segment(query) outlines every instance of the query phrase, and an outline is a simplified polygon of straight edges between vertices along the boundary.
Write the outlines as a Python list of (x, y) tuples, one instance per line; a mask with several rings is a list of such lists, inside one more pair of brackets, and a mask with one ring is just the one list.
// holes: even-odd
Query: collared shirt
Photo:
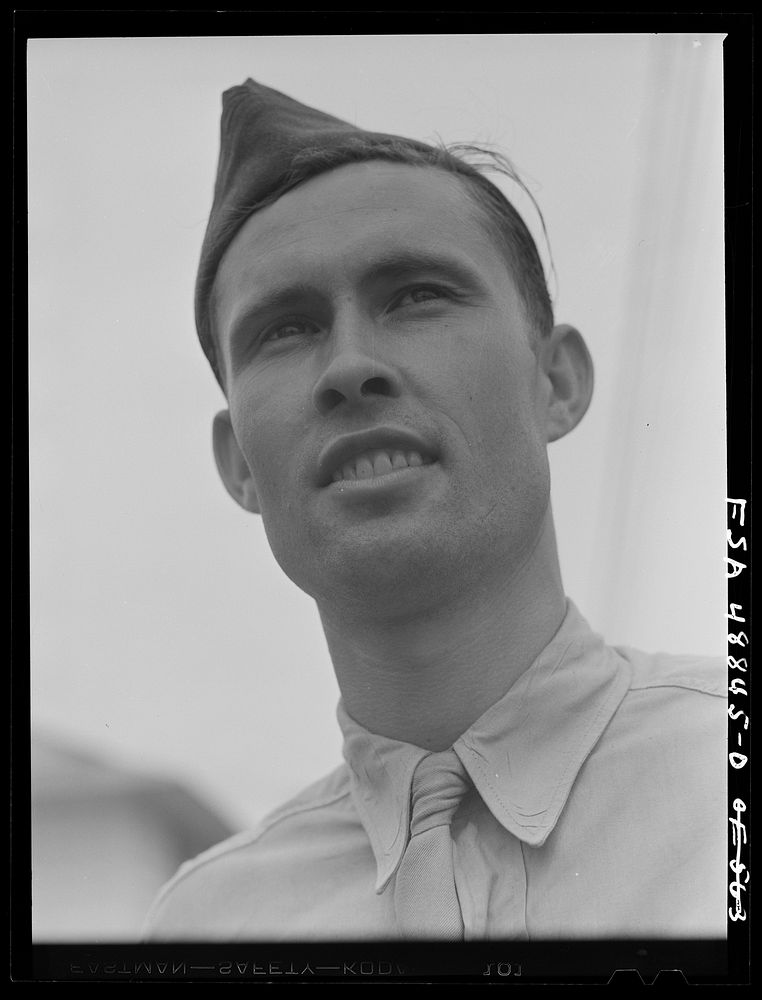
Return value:
[[(569, 601), (565, 620), (551, 642), (503, 697), (452, 745), (473, 784), (452, 821), (455, 880), (467, 940), (726, 936), (726, 680), (722, 664), (707, 658), (649, 655), (627, 648), (608, 648)], [(340, 703), (337, 716), (344, 734), (344, 764), (266, 818), (255, 830), (237, 835), (184, 865), (158, 897), (147, 924), (148, 940), (381, 940), (398, 938), (394, 907), (394, 877), (408, 842), (412, 775), (425, 749), (373, 734), (350, 718)]]

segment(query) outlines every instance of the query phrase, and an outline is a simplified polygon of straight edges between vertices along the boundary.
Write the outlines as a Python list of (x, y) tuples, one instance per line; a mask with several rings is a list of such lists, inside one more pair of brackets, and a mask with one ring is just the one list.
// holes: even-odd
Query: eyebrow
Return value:
[[(478, 291), (486, 291), (486, 286), (475, 267), (471, 267), (450, 255), (435, 253), (423, 250), (400, 250), (377, 255), (365, 264), (359, 278), (359, 287), (367, 289), (385, 281), (408, 278), (423, 272), (437, 275)], [(260, 315), (274, 313), (294, 308), (294, 303), (318, 297), (324, 294), (315, 282), (304, 281), (290, 281), (260, 295), (254, 294), (230, 325), (229, 334), (232, 340), (241, 325)]]
[(367, 266), (367, 274), (361, 278), (361, 284), (372, 284), (378, 279), (405, 277), (423, 271), (435, 272), (448, 277), (464, 285), (475, 285), (482, 289), (484, 285), (476, 268), (465, 263), (450, 255), (420, 250), (401, 250), (379, 255)]

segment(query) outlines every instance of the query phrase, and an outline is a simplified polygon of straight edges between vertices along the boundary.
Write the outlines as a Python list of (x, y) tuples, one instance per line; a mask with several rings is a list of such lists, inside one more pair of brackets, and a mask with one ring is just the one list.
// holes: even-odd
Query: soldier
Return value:
[(594, 385), (591, 358), (578, 330), (555, 323), (541, 260), (525, 222), (504, 195), (469, 158), (412, 140), (363, 131), (249, 80), (225, 93), (218, 179), (197, 280), (196, 315), (200, 339), (228, 403), (214, 421), (214, 454), (225, 488), (244, 509), (260, 516), (281, 569), (317, 603), (341, 693), (338, 718), (344, 737), (344, 764), (259, 824), (184, 865), (158, 898), (148, 922), (151, 939), (532, 939), (646, 936), (717, 937), (725, 935), (725, 678), (721, 663), (607, 647), (566, 596), (561, 579), (551, 508), (547, 445), (571, 431), (586, 413)]

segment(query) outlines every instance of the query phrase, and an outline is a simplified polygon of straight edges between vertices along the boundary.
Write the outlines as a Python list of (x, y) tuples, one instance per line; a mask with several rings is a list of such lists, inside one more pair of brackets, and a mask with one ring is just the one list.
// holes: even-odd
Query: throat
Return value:
[(369, 731), (433, 751), (448, 749), (485, 711), (502, 698), (552, 638), (564, 618), (566, 603), (562, 592), (544, 607), (534, 604), (512, 615), (482, 608), (478, 615), (456, 613), (450, 608), (445, 616), (429, 617), (389, 627), (374, 628), (366, 621), (361, 628), (340, 626), (321, 609), (321, 616), (346, 712)]

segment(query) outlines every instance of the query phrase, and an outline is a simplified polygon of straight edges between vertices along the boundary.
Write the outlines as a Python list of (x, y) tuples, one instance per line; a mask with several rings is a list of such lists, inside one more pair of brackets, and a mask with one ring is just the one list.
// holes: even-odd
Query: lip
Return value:
[(437, 458), (436, 451), (428, 441), (409, 430), (388, 426), (383, 426), (360, 432), (340, 436), (325, 447), (320, 453), (317, 464), (319, 485), (324, 488), (332, 483), (332, 475), (335, 470), (365, 452), (378, 449), (409, 451), (418, 451), (423, 458), (433, 461)]

